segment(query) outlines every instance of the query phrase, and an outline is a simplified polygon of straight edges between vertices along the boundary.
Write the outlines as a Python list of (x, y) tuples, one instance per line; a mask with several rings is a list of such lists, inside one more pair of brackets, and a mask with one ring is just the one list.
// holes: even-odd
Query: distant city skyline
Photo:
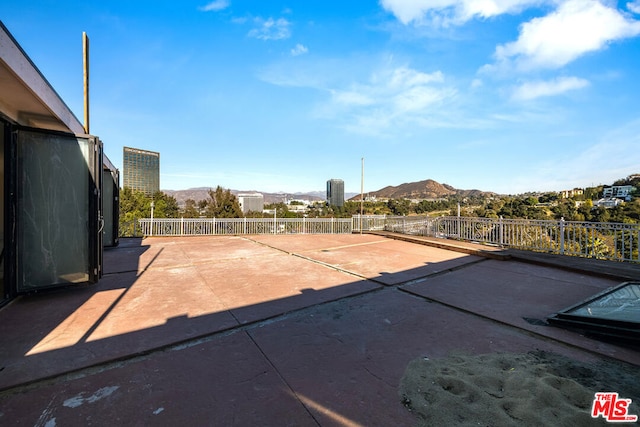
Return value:
[(458, 188), (516, 194), (532, 191), (554, 191), (604, 184), (638, 172), (640, 137), (640, 0), (613, 3), (601, 0), (482, 2), (451, 0), (436, 2), (377, 0), (338, 3), (238, 0), (189, 2), (31, 2), (4, 0), (1, 20), (78, 118), (83, 112), (81, 34), (85, 30), (90, 38), (91, 131), (104, 142), (105, 152), (119, 170), (124, 168), (119, 154), (125, 145), (163, 153), (162, 188), (175, 190), (204, 186), (279, 192), (318, 191), (329, 175), (343, 177), (347, 192), (360, 193), (360, 158), (366, 158), (364, 192), (429, 178)]

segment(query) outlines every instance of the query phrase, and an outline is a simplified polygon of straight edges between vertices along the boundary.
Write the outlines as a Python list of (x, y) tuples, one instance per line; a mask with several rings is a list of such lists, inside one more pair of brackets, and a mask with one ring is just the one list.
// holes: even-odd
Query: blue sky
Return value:
[(174, 190), (205, 186), (271, 192), (322, 191), (328, 178), (342, 178), (348, 192), (360, 192), (361, 158), (365, 158), (365, 191), (375, 191), (385, 186), (430, 179), (462, 189), (477, 189), (508, 194), (566, 189), (609, 183), (640, 171), (640, 0), (625, 1), (573, 0), (518, 0), (242, 1), (238, 0), (166, 1), (53, 1), (3, 0), (1, 20), (80, 120), (83, 112), (81, 33), (87, 31), (91, 45), (91, 132), (104, 140), (106, 154), (120, 169), (123, 145), (161, 152), (161, 188)]

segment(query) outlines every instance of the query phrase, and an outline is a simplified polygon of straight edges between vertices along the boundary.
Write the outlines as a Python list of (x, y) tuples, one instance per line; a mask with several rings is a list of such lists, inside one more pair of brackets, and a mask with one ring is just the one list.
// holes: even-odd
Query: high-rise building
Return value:
[(340, 207), (344, 206), (344, 181), (340, 179), (331, 179), (327, 181), (327, 186), (326, 199), (328, 204), (331, 205)]
[(264, 208), (264, 198), (262, 194), (258, 193), (241, 193), (243, 194), (238, 194), (238, 198), (243, 214), (245, 214), (251, 211), (256, 212), (262, 212)]
[(160, 159), (160, 154), (157, 152), (150, 151), (127, 147), (123, 147), (123, 186), (131, 188), (132, 190), (141, 191), (148, 195), (151, 195), (160, 190), (159, 181)]

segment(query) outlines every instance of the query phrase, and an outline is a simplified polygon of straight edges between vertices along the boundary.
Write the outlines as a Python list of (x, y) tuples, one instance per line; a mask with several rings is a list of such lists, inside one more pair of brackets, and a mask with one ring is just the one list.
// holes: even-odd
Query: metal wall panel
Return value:
[(95, 166), (99, 153), (96, 149), (96, 141), (92, 138), (80, 138), (67, 135), (19, 130), (16, 139), (16, 279), (18, 292), (25, 292), (55, 286), (93, 282), (97, 279), (99, 257), (95, 247), (97, 221), (99, 206), (94, 199), (99, 195), (99, 183), (95, 177)]

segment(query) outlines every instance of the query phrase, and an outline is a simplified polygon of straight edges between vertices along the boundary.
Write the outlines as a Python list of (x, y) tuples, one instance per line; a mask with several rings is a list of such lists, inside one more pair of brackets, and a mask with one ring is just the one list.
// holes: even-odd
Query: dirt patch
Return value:
[(538, 351), (524, 354), (498, 353), (475, 356), (455, 355), (440, 359), (419, 358), (408, 365), (402, 380), (399, 393), (405, 407), (418, 417), (420, 426), (450, 425), (465, 426), (506, 426), (510, 425), (527, 426), (588, 426), (611, 425), (602, 418), (592, 419), (591, 412), (595, 392), (618, 392), (620, 397), (633, 400), (628, 413), (640, 416), (640, 367), (621, 362), (603, 361), (596, 364), (582, 363), (554, 353)]

